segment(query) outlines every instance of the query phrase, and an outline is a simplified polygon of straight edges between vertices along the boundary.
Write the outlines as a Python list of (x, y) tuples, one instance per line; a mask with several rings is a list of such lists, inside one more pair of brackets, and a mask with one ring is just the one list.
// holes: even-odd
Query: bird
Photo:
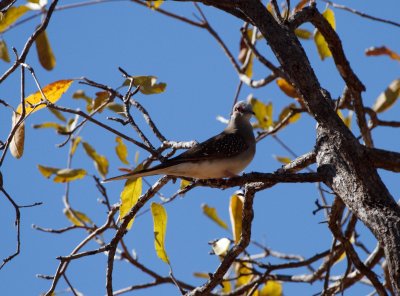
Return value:
[(219, 134), (203, 142), (196, 145), (179, 155), (153, 167), (132, 172), (107, 179), (101, 181), (104, 183), (111, 181), (136, 178), (155, 175), (165, 175), (198, 179), (215, 179), (226, 178), (236, 176), (247, 167), (254, 157), (256, 149), (256, 142), (252, 127), (250, 120), (254, 113), (251, 104), (245, 101), (239, 101), (234, 105), (230, 119), (226, 128)]

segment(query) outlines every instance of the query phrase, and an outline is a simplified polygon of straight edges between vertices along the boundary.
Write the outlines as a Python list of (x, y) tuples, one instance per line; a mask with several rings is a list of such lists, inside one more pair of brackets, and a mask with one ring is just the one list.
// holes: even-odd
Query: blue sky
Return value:
[[(33, 47), (26, 61), (35, 69), (42, 86), (60, 79), (84, 77), (115, 87), (119, 86), (123, 80), (117, 68), (122, 67), (133, 75), (154, 75), (167, 84), (166, 93), (151, 96), (139, 95), (135, 98), (145, 106), (162, 132), (168, 139), (180, 141), (195, 140), (202, 141), (222, 130), (224, 125), (216, 120), (216, 115), (229, 116), (238, 81), (237, 75), (216, 41), (205, 31), (160, 15), (155, 12), (126, 1), (89, 6), (55, 13), (47, 30), (57, 62), (56, 68), (49, 73), (37, 63), (36, 51)], [(27, 120), (25, 155), (18, 161), (7, 155), (2, 171), (6, 189), (20, 205), (41, 201), (43, 206), (22, 210), (22, 253), (0, 272), (0, 290), (6, 295), (37, 295), (49, 288), (50, 282), (36, 278), (35, 274), (54, 274), (58, 263), (55, 257), (68, 254), (87, 234), (77, 230), (61, 235), (42, 233), (32, 229), (31, 224), (52, 228), (62, 228), (71, 224), (62, 213), (64, 185), (56, 184), (40, 175), (36, 164), (58, 167), (66, 167), (68, 147), (58, 149), (54, 146), (64, 140), (51, 130), (33, 130), (31, 125), (55, 119), (46, 109), (36, 113)], [(255, 200), (255, 214), (252, 239), (280, 252), (295, 253), (308, 257), (330, 247), (332, 238), (321, 212), (313, 216), (314, 202), (318, 196), (314, 185), (282, 184), (258, 194)], [(166, 206), (169, 217), (166, 246), (176, 277), (195, 285), (201, 284), (204, 280), (193, 278), (192, 272), (213, 272), (219, 263), (218, 258), (210, 255), (208, 241), (230, 235), (202, 214), (201, 204), (205, 203), (217, 209), (222, 219), (229, 222), (228, 208), (230, 196), (235, 189), (222, 191), (214, 189), (198, 188)], [(335, 10), (337, 30), (353, 69), (367, 87), (363, 97), (365, 104), (371, 106), (379, 94), (399, 75), (399, 64), (386, 57), (365, 57), (364, 50), (369, 47), (385, 45), (400, 53), (399, 28), (365, 19), (343, 11)], [(66, 273), (75, 287), (86, 295), (104, 295), (106, 256), (98, 255), (73, 262)], [(154, 252), (151, 214), (146, 214), (136, 219), (131, 231), (126, 235), (126, 242), (138, 255), (141, 262), (164, 275), (168, 275), (168, 267), (156, 257)], [(97, 203), (100, 196), (91, 177), (71, 183), (70, 201), (73, 208), (86, 213), (98, 225), (103, 224), (106, 216), (105, 207)], [(303, 114), (299, 121), (281, 131), (278, 136), (299, 155), (312, 150), (315, 140), (315, 122)], [(331, 59), (321, 62), (312, 41), (302, 41), (305, 49), (322, 85), (336, 98), (341, 94), (344, 85)], [(117, 174), (122, 164), (114, 154), (115, 136), (89, 123), (80, 135), (110, 161), (110, 176)], [(238, 52), (241, 21), (206, 6), (204, 10), (210, 22), (236, 56)], [(281, 166), (272, 155), (290, 156), (275, 140), (269, 137), (258, 144), (256, 157), (246, 171), (272, 172)], [(6, 200), (0, 198), (0, 235), (3, 239), (0, 255), (4, 258), (15, 249), (14, 211)], [(258, 90), (243, 87), (240, 97), (244, 99), (250, 94), (266, 103), (273, 102), (276, 119), (281, 109), (293, 102), (273, 84)], [(398, 1), (389, 0), (379, 4), (375, 1), (364, 1), (360, 3), (343, 3), (364, 12), (392, 20), (398, 19)], [(126, 263), (116, 261), (113, 287), (117, 289), (151, 280)], [(39, 22), (38, 18), (3, 34), (8, 46), (14, 46), (20, 51), (27, 38)], [(382, 128), (373, 131), (376, 147), (400, 151), (397, 129)], [(1, 97), (16, 107), (19, 102), (19, 72), (17, 71), (0, 86)], [(320, 291), (321, 284), (284, 284), (284, 295), (311, 295)], [(93, 95), (98, 91), (75, 83), (58, 103), (63, 106), (84, 109), (83, 102), (71, 99), (72, 93), (79, 89), (85, 89), (86, 93)], [(91, 161), (80, 147), (71, 165), (76, 168), (84, 168), (91, 174), (97, 174)], [(192, 4), (167, 2), (161, 7), (190, 17), (197, 12)], [(131, 295), (177, 295), (177, 289), (170, 284), (158, 288), (136, 292)], [(10, 112), (0, 107), (0, 139), (6, 138), (10, 128)], [(395, 199), (400, 195), (397, 176), (386, 172), (380, 172)], [(106, 185), (111, 201), (117, 204), (124, 182), (115, 182)], [(362, 239), (371, 250), (376, 245), (372, 234), (360, 224), (358, 229)], [(395, 120), (400, 112), (399, 105), (382, 114), (382, 119)], [(368, 287), (360, 285), (348, 291), (348, 295), (364, 295), (372, 290)], [(160, 145), (146, 127), (144, 122), (136, 112), (135, 117), (155, 145)], [(161, 190), (166, 197), (178, 190), (179, 184), (171, 184)], [(256, 64), (254, 71), (255, 78), (262, 78), (270, 73)], [(131, 136), (137, 137), (132, 129), (110, 122), (109, 124)], [(36, 91), (34, 81), (27, 75), (27, 94)], [(260, 48), (270, 60), (275, 61), (270, 50), (260, 42)], [(131, 162), (139, 148), (129, 145), (129, 155)], [(333, 269), (333, 274), (343, 271), (344, 262)], [(4, 72), (10, 65), (0, 62), (0, 73)], [(65, 290), (66, 284), (61, 280), (57, 290)], [(325, 4), (318, 1), (318, 8), (323, 11)], [(249, 247), (250, 252), (261, 252), (256, 247)], [(140, 160), (148, 155), (140, 150)], [(98, 247), (92, 242), (86, 250)], [(104, 113), (98, 117), (104, 120), (108, 114)], [(105, 238), (111, 238), (112, 233), (107, 233)], [(60, 1), (64, 5), (73, 1)], [(157, 178), (148, 178), (153, 183)]]

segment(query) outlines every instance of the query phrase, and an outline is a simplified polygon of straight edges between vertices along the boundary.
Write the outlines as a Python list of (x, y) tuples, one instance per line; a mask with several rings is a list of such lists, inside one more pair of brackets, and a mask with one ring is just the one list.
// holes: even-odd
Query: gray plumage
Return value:
[(151, 168), (145, 169), (104, 180), (103, 182), (133, 178), (160, 174), (201, 179), (221, 178), (234, 176), (241, 172), (251, 161), (254, 157), (256, 144), (250, 120), (253, 113), (251, 105), (242, 101), (235, 104), (229, 123), (223, 132), (203, 142), (198, 144), (179, 155)]

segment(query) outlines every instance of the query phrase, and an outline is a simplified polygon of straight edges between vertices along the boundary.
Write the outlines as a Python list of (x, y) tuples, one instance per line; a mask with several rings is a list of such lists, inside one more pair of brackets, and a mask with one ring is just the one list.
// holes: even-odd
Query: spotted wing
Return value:
[(224, 157), (232, 157), (236, 156), (244, 151), (248, 149), (248, 145), (243, 137), (236, 133), (226, 133), (224, 132), (203, 142), (195, 146), (178, 156), (170, 160), (178, 162), (185, 161), (191, 161), (211, 159), (219, 158)]

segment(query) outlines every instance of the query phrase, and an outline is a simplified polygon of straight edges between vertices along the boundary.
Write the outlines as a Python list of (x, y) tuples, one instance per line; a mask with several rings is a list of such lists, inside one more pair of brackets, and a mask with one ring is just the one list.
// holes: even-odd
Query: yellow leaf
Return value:
[(252, 52), (250, 55), (249, 61), (245, 70), (245, 75), (250, 78), (252, 77), (253, 73), (253, 67), (254, 55)]
[(124, 107), (120, 104), (112, 102), (112, 103), (107, 104), (107, 108), (112, 111), (116, 113), (123, 113), (124, 111)]
[(116, 139), (117, 145), (115, 149), (116, 151), (117, 156), (118, 156), (122, 163), (127, 164), (129, 164), (128, 159), (127, 161), (128, 152), (127, 148), (123, 141), (121, 137), (116, 137)]
[(250, 282), (253, 278), (254, 277), (252, 269), (251, 270), (252, 266), (250, 263), (237, 263), (236, 266), (236, 276), (238, 277), (236, 281), (236, 287), (239, 287), (244, 285)]
[(372, 109), (376, 112), (379, 113), (383, 112), (389, 109), (397, 100), (400, 95), (400, 79), (395, 79), (384, 92), (379, 95)]
[(226, 280), (225, 279), (222, 283), (222, 292), (227, 294), (228, 293), (232, 291), (231, 285), (230, 281)]
[(334, 263), (335, 264), (336, 264), (344, 260), (346, 257), (347, 256), (345, 250)]
[(351, 128), (351, 123), (353, 112), (351, 111), (349, 111), (348, 115), (346, 118), (340, 110), (337, 110), (337, 113), (342, 120), (349, 129)]
[(45, 69), (50, 71), (51, 70), (55, 67), (56, 62), (55, 57), (50, 44), (46, 31), (44, 31), (38, 35), (35, 41), (38, 56), (40, 63), (43, 67)]
[(4, 40), (1, 40), (0, 43), (0, 59), (1, 59), (6, 62), (9, 63), (10, 61), (10, 59), (7, 46)]
[(70, 208), (66, 208), (62, 210), (65, 215), (72, 223), (73, 224), (77, 226), (85, 226), (85, 223), (89, 224), (93, 224), (92, 220), (85, 214), (81, 212), (74, 210)]
[(93, 100), (91, 97), (87, 96), (83, 90), (78, 90), (73, 94), (72, 98), (77, 99), (81, 99), (85, 100), (87, 104), (92, 104), (92, 100)]
[(251, 98), (250, 102), (252, 106), (256, 118), (258, 122), (258, 124), (254, 127), (257, 127), (263, 129), (267, 129), (273, 125), (273, 121), (272, 117), (273, 107), (272, 103), (265, 104), (257, 99), (255, 98)]
[(86, 176), (86, 171), (83, 169), (67, 169), (69, 168), (63, 169), (43, 166), (38, 164), (38, 168), (41, 173), (44, 177), (49, 178), (53, 175), (55, 175), (54, 182), (58, 183), (62, 183), (69, 182), (74, 180), (81, 179)]
[(146, 2), (149, 8), (150, 7), (152, 9), (158, 9), (160, 6), (164, 1), (165, 0), (155, 0), (151, 1), (146, 1)]
[(33, 128), (37, 129), (44, 128), (54, 128), (57, 132), (61, 134), (65, 134), (67, 132), (66, 127), (57, 123), (53, 122), (43, 122), (45, 123), (34, 125), (33, 124)]
[(240, 239), (241, 234), (242, 230), (242, 217), (243, 201), (241, 197), (235, 194), (231, 197), (230, 201), (230, 205), (229, 210), (233, 236), (235, 243), (237, 244)]
[(47, 166), (38, 165), (38, 168), (41, 173), (44, 177), (49, 178), (54, 174), (56, 174), (59, 170), (58, 168), (46, 167)]
[(66, 119), (63, 114), (59, 111), (55, 109), (50, 109), (52, 108), (48, 109), (52, 114), (60, 120), (64, 122), (66, 122)]
[[(125, 184), (123, 191), (121, 193), (120, 197), (121, 203), (119, 216), (119, 220), (121, 220), (130, 210), (137, 202), (142, 193), (142, 178), (137, 178), (133, 179), (128, 179)], [(128, 231), (131, 227), (133, 223), (134, 219), (132, 219), (128, 225), (127, 227)]]
[[(96, 92), (96, 97), (93, 102), (93, 106), (92, 108), (93, 112), (95, 110), (99, 107), (109, 99), (109, 93), (106, 91)], [(104, 106), (97, 112), (101, 113), (104, 109), (107, 106)]]
[(0, 20), (0, 33), (3, 32), (11, 25), (29, 10), (29, 8), (25, 6), (11, 6), (7, 11)]
[(289, 157), (285, 157), (279, 156), (274, 155), (274, 157), (275, 159), (283, 164), (287, 164), (291, 162), (291, 159)]
[[(244, 39), (243, 35), (240, 40), (240, 48), (239, 52), (238, 59), (243, 65), (246, 61), (247, 55), (248, 57), (249, 48), (244, 40)], [(253, 66), (254, 54), (250, 53), (249, 59), (247, 65), (245, 70), (244, 68), (244, 72), (247, 77), (251, 78), (253, 74)], [(246, 31), (247, 38), (248, 40), (252, 40), (253, 32), (252, 28)]]
[(259, 296), (282, 296), (283, 294), (282, 284), (280, 282), (276, 281), (268, 280), (266, 283), (260, 291)]
[(283, 78), (279, 78), (275, 80), (280, 89), (288, 96), (294, 98), (300, 97), (298, 93), (294, 87), (288, 82), (284, 79)]
[(181, 179), (180, 185), (180, 189), (182, 189), (191, 184), (193, 182), (183, 179)]
[(312, 33), (309, 31), (304, 29), (298, 28), (294, 30), (296, 31), (295, 32), (296, 36), (302, 39), (308, 40), (312, 38)]
[(388, 56), (392, 59), (400, 61), (400, 55), (395, 52), (387, 47), (385, 46), (381, 46), (383, 47), (374, 47), (368, 48), (365, 52), (366, 55), (369, 56), (387, 55)]
[(107, 174), (109, 165), (107, 158), (103, 155), (99, 155), (90, 144), (86, 142), (82, 142), (84, 149), (87, 154), (94, 162), (96, 169), (104, 179)]
[[(152, 94), (156, 94), (161, 93), (165, 91), (166, 85), (165, 83), (156, 83), (157, 79), (157, 77), (153, 76), (132, 76), (133, 81), (133, 85), (136, 87), (140, 86), (140, 92), (147, 95)], [(130, 84), (130, 79), (127, 79), (124, 83), (125, 86)]]
[(83, 169), (61, 169), (56, 172), (56, 175), (53, 181), (57, 183), (64, 183), (84, 178), (86, 175), (86, 171)]
[(210, 277), (208, 273), (196, 272), (194, 272), (193, 275), (198, 278), (200, 278), (209, 279)]
[(154, 239), (155, 249), (158, 257), (163, 261), (168, 264), (170, 264), (168, 256), (165, 249), (165, 240), (166, 232), (167, 218), (167, 214), (165, 208), (161, 205), (153, 202), (151, 205), (151, 211), (153, 219), (154, 225)]
[[(24, 120), (17, 128), (13, 137), (11, 140), (10, 147), (10, 151), (13, 157), (17, 158), (18, 159), (22, 157), (24, 150), (25, 129), (25, 125)], [(20, 119), (20, 115), (17, 113), (13, 112), (12, 119), (12, 129), (15, 129), (14, 128)]]
[(226, 223), (222, 220), (219, 217), (217, 212), (215, 208), (211, 207), (210, 208), (207, 204), (203, 204), (202, 207), (203, 213), (212, 220), (220, 226), (225, 229), (228, 229), (228, 227)]
[(73, 138), (72, 141), (72, 143), (70, 151), (70, 155), (74, 155), (75, 152), (78, 146), (81, 141), (82, 138), (80, 137), (76, 137), (78, 138)]
[(310, 0), (301, 0), (296, 6), (294, 10), (294, 13), (302, 9), (309, 1)]
[(139, 153), (140, 155), (139, 151), (136, 151), (134, 159), (134, 161), (137, 165), (139, 158)]
[[(48, 101), (54, 103), (58, 101), (61, 97), (68, 89), (74, 80), (60, 80), (47, 85), (42, 90)], [(30, 106), (38, 104), (43, 101), (40, 91), (35, 92), (37, 93), (32, 94), (25, 99), (26, 113), (28, 114), (39, 110), (45, 107), (44, 104), (36, 106), (35, 109)], [(21, 103), (18, 107), (16, 112), (20, 114), (22, 113), (22, 107)]]
[[(335, 264), (336, 264), (345, 259), (347, 255), (346, 256), (346, 252), (343, 252), (339, 257), (334, 263)], [(354, 235), (352, 236), (351, 237), (349, 241), (353, 244), (354, 244), (355, 240)]]
[[(321, 33), (317, 30), (315, 30), (314, 37), (314, 41), (317, 47), (318, 52), (321, 59), (322, 60), (323, 60), (328, 57), (331, 57), (332, 55), (327, 43)], [(336, 28), (334, 12), (330, 9), (328, 7), (322, 14), (327, 21), (329, 22), (333, 29), (335, 29)]]
[[(296, 108), (296, 104), (293, 103), (283, 109), (280, 114), (279, 117), (279, 122), (283, 121), (290, 113), (292, 110), (292, 109)], [(301, 116), (301, 114), (299, 113), (295, 113), (297, 114), (292, 115), (289, 120), (288, 123), (293, 123), (299, 120)]]
[(212, 248), (215, 255), (220, 256), (225, 256), (227, 253), (229, 249), (231, 243), (229, 239), (227, 238), (222, 238), (212, 243)]

